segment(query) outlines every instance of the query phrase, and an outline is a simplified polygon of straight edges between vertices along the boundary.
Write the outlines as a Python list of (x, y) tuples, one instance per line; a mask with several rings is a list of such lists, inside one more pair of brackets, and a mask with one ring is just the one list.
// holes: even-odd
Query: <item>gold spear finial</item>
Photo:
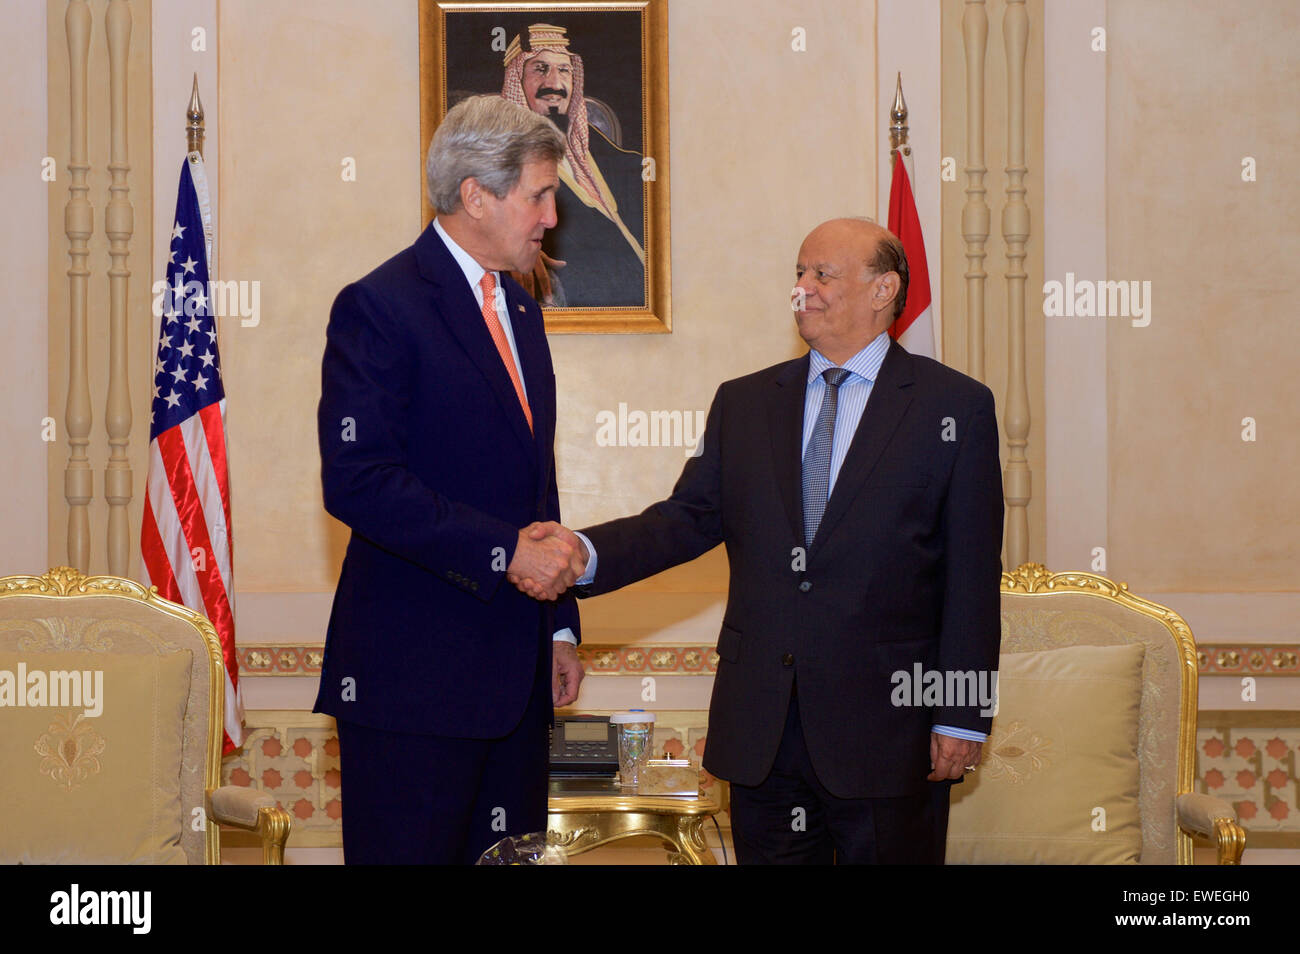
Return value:
[(200, 99), (196, 72), (193, 81), (191, 100), (187, 109), (187, 123), (186, 128), (188, 152), (197, 152), (202, 156), (205, 133), (204, 124), (204, 112)]
[(890, 132), (891, 154), (900, 153), (904, 155), (910, 155), (910, 146), (908, 142), (908, 127), (907, 122), (908, 112), (904, 99), (901, 84), (901, 71), (897, 75), (895, 100), (890, 115), (891, 119)]

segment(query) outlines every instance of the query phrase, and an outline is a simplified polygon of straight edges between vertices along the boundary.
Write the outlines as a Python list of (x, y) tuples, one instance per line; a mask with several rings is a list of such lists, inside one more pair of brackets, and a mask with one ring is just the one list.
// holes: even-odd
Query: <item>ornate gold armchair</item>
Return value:
[(219, 824), (258, 832), (266, 864), (281, 864), (291, 819), (270, 796), (244, 788), (219, 787), (225, 677), (217, 633), (206, 618), (122, 577), (84, 575), (70, 567), (55, 567), (43, 576), (0, 577), (0, 800), (6, 818), (0, 828), (0, 863), (219, 863)]
[(953, 788), (948, 843), (949, 863), (1096, 863), (1191, 864), (1194, 833), (1216, 842), (1219, 864), (1239, 864), (1246, 836), (1230, 803), (1193, 790), (1197, 701), (1196, 649), (1191, 632), (1178, 613), (1130, 593), (1127, 586), (1090, 573), (1052, 573), (1040, 564), (1026, 564), (1002, 576), (1002, 639), (997, 711), (979, 769)]

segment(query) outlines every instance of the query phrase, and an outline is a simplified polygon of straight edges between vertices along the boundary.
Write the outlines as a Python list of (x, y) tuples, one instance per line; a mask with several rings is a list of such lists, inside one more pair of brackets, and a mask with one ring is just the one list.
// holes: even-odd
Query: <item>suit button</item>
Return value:
[(805, 580), (800, 582), (798, 588), (800, 592), (807, 593), (811, 591), (812, 587), (811, 581)]
[(790, 653), (785, 653), (782, 658), (782, 664), (786, 667), (792, 667), (794, 664), (794, 656)]

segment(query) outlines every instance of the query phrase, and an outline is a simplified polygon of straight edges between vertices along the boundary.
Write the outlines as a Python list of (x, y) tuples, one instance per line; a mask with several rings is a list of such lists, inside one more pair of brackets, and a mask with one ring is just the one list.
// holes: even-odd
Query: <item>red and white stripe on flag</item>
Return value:
[(150, 423), (149, 465), (141, 534), (142, 582), (158, 586), (159, 594), (207, 616), (220, 638), (225, 671), (223, 751), (230, 752), (244, 742), (243, 709), (239, 688), (234, 626), (230, 492), (225, 431), (225, 397), (221, 377), (215, 320), (208, 294), (211, 218), (201, 156), (191, 152), (182, 166), (167, 274), (168, 286), (163, 294)]
[(902, 241), (909, 268), (909, 286), (904, 309), (889, 332), (908, 352), (934, 358), (938, 357), (927, 261), (923, 237), (909, 174), (904, 158), (899, 156), (894, 163), (889, 202), (888, 229)]

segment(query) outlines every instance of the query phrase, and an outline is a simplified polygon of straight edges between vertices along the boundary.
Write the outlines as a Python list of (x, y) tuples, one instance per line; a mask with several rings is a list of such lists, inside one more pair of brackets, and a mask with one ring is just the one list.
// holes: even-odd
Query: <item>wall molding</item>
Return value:
[[(577, 649), (588, 675), (690, 675), (710, 676), (716, 673), (719, 658), (713, 645), (684, 645), (650, 644), (631, 645), (583, 644)], [(268, 676), (298, 676), (319, 677), (324, 653), (324, 643), (277, 643), (273, 644), (242, 644), (237, 647), (240, 678)]]
[[(663, 675), (708, 676), (716, 674), (718, 659), (715, 647), (710, 645), (675, 645), (651, 643), (626, 645), (584, 644), (577, 649), (588, 675), (623, 676)], [(1246, 675), (1292, 677), (1300, 676), (1300, 643), (1253, 644), (1249, 643), (1214, 643), (1197, 646), (1198, 671), (1201, 676)], [(320, 676), (324, 643), (242, 644), (237, 649), (240, 678), (267, 676)]]

